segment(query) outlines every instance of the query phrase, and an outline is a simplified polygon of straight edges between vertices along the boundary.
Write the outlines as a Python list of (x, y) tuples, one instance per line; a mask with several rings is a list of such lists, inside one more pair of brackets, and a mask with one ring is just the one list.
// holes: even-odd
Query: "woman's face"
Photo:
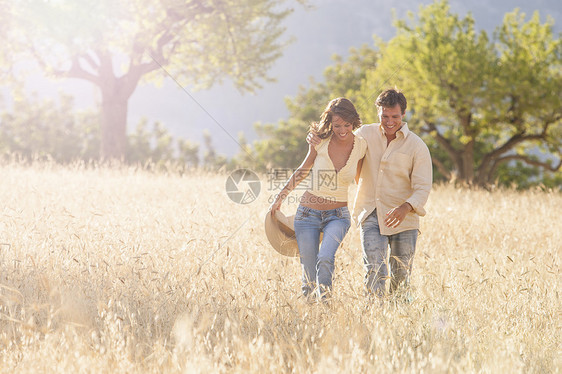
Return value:
[(342, 118), (337, 115), (332, 115), (332, 128), (334, 135), (337, 139), (341, 140), (345, 140), (351, 136), (353, 128), (352, 124), (343, 120)]

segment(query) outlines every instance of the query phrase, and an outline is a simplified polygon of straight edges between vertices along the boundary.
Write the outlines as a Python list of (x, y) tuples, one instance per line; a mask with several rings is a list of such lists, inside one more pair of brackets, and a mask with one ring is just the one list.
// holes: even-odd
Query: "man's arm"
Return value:
[(364, 157), (360, 159), (357, 164), (357, 168), (355, 178), (356, 185), (357, 184), (359, 183), (360, 175), (362, 170), (363, 160), (364, 162)]
[(311, 132), (307, 135), (306, 139), (307, 143), (313, 147), (314, 147), (318, 146), (321, 142), (322, 140), (319, 136), (312, 132)]
[(427, 201), (432, 185), (432, 163), (430, 153), (425, 143), (422, 143), (423, 146), (419, 148), (414, 157), (413, 163), (414, 161), (411, 177), (411, 184), (414, 192), (412, 194), (406, 201), (418, 215), (423, 216), (426, 214), (424, 207)]
[(385, 224), (389, 227), (396, 228), (402, 223), (407, 214), (412, 211), (423, 217), (426, 213), (424, 206), (427, 201), (432, 184), (432, 165), (430, 153), (424, 142), (418, 149), (414, 155), (412, 172), (410, 178), (412, 187), (414, 191), (410, 197), (401, 205), (389, 211), (385, 220)]

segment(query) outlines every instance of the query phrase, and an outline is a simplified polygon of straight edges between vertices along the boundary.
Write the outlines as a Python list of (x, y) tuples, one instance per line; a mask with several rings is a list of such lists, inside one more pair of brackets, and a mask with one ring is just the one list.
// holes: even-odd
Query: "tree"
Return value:
[(143, 118), (137, 125), (135, 129), (128, 137), (128, 148), (126, 156), (126, 161), (132, 163), (150, 165), (153, 163), (157, 166), (167, 164), (172, 164), (177, 167), (186, 168), (193, 168), (198, 166), (199, 162), (198, 154), (199, 150), (199, 145), (188, 140), (180, 138), (173, 138), (163, 124), (159, 122), (155, 122), (149, 126), (147, 119)]
[(267, 70), (281, 54), (281, 49), (286, 43), (280, 40), (284, 30), (280, 22), (292, 11), (279, 6), (288, 0), (159, 0), (89, 1), (69, 0), (52, 1), (44, 0), (20, 0), (3, 9), (4, 15), (9, 14), (11, 30), (0, 30), (11, 39), (3, 41), (13, 46), (21, 46), (25, 53), (16, 55), (21, 59), (31, 57), (46, 71), (58, 77), (75, 78), (85, 80), (97, 86), (101, 94), (101, 157), (106, 158), (121, 158), (125, 155), (127, 140), (126, 133), (127, 103), (140, 81), (146, 77), (164, 77), (168, 74), (183, 84), (192, 84), (200, 88), (207, 88), (229, 76), (242, 92), (256, 90), (263, 80), (268, 81)]
[(188, 167), (197, 168), (199, 165), (199, 155), (198, 157), (199, 149), (199, 144), (183, 139), (178, 139), (178, 148), (179, 154), (178, 161)]
[(204, 153), (203, 159), (203, 163), (204, 167), (210, 170), (218, 170), (227, 165), (228, 161), (226, 157), (222, 155), (216, 153), (214, 146), (212, 143), (212, 138), (210, 133), (207, 129), (203, 133), (204, 141), (206, 149)]
[(0, 113), (0, 153), (4, 155), (15, 155), (21, 159), (29, 161), (38, 158), (47, 158), (60, 163), (66, 163), (78, 160), (92, 160), (97, 159), (99, 144), (99, 137), (96, 128), (99, 120), (97, 114), (90, 111), (78, 112), (73, 110), (73, 98), (67, 95), (60, 95), (58, 100), (49, 99), (39, 100), (35, 95), (28, 98), (16, 92), (13, 98), (14, 102), (12, 110)]
[[(16, 80), (13, 72), (14, 54), (18, 51), (19, 45), (15, 44), (15, 45), (8, 44), (4, 42), (2, 48), (0, 48), (0, 81), (5, 83)], [(13, 6), (14, 6), (13, 2), (8, 2), (4, 0), (0, 0), (0, 9), (3, 9), (0, 13), (0, 40), (6, 41), (12, 39), (15, 32), (14, 21), (11, 15)]]
[(162, 124), (158, 122), (153, 123), (150, 130), (147, 119), (143, 118), (138, 124), (134, 131), (128, 137), (128, 149), (126, 155), (126, 161), (133, 163), (141, 163), (149, 161), (155, 162), (166, 161), (173, 161), (175, 158), (175, 153), (174, 142), (172, 137)]
[[(88, 162), (98, 160), (100, 139), (98, 130), (99, 114), (93, 111), (74, 111), (74, 100), (70, 95), (60, 94), (57, 99), (39, 99), (36, 94), (26, 96), (22, 94), (23, 88), (13, 90), (13, 107), (0, 113), (0, 156), (11, 159), (15, 157), (20, 160), (31, 161), (38, 159), (47, 159), (60, 163), (68, 163), (80, 160)], [(160, 121), (149, 125), (147, 119), (142, 119), (128, 137), (128, 147), (124, 160), (132, 164), (139, 164), (145, 167), (173, 167), (177, 171), (198, 167), (199, 162), (199, 145), (188, 140), (179, 138), (173, 138)]]
[[(420, 9), (417, 19), (411, 13), (408, 21), (396, 20), (397, 35), (387, 43), (378, 43), (382, 56), (378, 68), (368, 73), (361, 89), (361, 97), (367, 98), (389, 85), (396, 85), (403, 90), (410, 102), (410, 124), (424, 135), (432, 150), (434, 163), (440, 174), (449, 179), (455, 178), (464, 183), (485, 186), (496, 181), (499, 167), (504, 171), (517, 161), (552, 172), (560, 170), (562, 163), (562, 38), (552, 32), (552, 18), (541, 24), (538, 12), (525, 22), (525, 15), (517, 10), (507, 14), (491, 40), (484, 31), (476, 32), (471, 14), (462, 19), (451, 13), (447, 1), (438, 1)], [(373, 105), (366, 116), (374, 120), (377, 112)]]

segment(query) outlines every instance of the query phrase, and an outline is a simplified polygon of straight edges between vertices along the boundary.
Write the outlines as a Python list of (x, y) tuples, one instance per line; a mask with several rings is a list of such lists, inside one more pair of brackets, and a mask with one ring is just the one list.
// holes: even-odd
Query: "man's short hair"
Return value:
[(387, 89), (380, 94), (377, 98), (375, 103), (379, 111), (381, 107), (390, 108), (395, 107), (397, 104), (400, 105), (401, 111), (404, 115), (407, 107), (407, 101), (404, 95), (401, 91), (394, 89)]

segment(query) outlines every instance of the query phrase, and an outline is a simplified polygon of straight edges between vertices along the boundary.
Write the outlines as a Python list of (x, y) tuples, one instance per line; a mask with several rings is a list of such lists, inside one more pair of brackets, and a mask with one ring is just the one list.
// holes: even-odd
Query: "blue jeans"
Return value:
[[(349, 209), (345, 207), (329, 210), (318, 210), (299, 206), (294, 220), (295, 232), (303, 271), (302, 280), (302, 291), (305, 296), (312, 295), (318, 283), (321, 295), (331, 290), (336, 252), (351, 225)], [(320, 244), (320, 235), (323, 231), (323, 238)]]
[(391, 275), (390, 292), (394, 292), (401, 282), (408, 280), (412, 267), (418, 233), (417, 229), (404, 231), (393, 235), (381, 235), (377, 215), (375, 209), (361, 224), (360, 231), (364, 260), (366, 271), (365, 281), (368, 291), (382, 297), (385, 293), (385, 282), (388, 277), (387, 255), (388, 251), (388, 247), (390, 244), (390, 258), (389, 262)]

